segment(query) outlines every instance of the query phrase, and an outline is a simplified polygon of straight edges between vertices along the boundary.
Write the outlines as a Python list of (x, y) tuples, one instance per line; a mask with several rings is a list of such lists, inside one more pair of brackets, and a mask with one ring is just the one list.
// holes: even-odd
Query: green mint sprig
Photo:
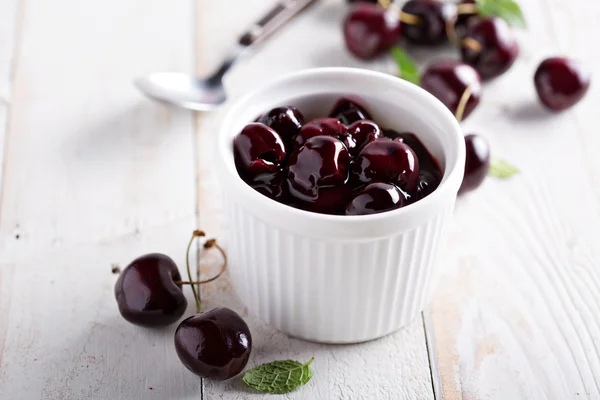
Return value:
[(510, 26), (525, 29), (527, 28), (527, 23), (523, 13), (518, 3), (513, 0), (476, 0), (476, 5), (479, 15), (484, 16), (496, 16), (505, 20)]
[(398, 76), (403, 79), (420, 86), (420, 73), (418, 68), (416, 64), (407, 53), (397, 46), (391, 47), (391, 54), (397, 65), (398, 69)]
[(258, 391), (266, 393), (277, 394), (289, 393), (298, 387), (306, 384), (313, 376), (310, 366), (314, 359), (314, 357), (304, 364), (293, 360), (286, 360), (276, 361), (260, 365), (246, 372), (243, 377), (244, 383)]
[(507, 179), (521, 172), (515, 167), (503, 160), (499, 159), (492, 159), (490, 163), (490, 167), (488, 173), (491, 176), (500, 179)]

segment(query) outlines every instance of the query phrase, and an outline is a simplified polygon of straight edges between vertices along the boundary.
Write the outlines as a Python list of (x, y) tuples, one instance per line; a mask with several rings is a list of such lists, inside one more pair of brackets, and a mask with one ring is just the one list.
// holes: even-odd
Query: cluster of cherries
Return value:
[(246, 183), (261, 193), (279, 202), (298, 208), (319, 213), (342, 215), (362, 215), (378, 213), (402, 207), (424, 198), (437, 188), (442, 176), (438, 163), (414, 134), (381, 128), (357, 98), (351, 96), (338, 99), (327, 117), (313, 119), (305, 123), (304, 117), (298, 109), (292, 106), (278, 107), (267, 112), (248, 125), (235, 137), (233, 143), (235, 163), (239, 174)]
[[(440, 59), (430, 64), (423, 72), (420, 78), (420, 86), (439, 99), (455, 115), (459, 122), (467, 118), (480, 103), (483, 81), (498, 77), (510, 69), (519, 54), (519, 47), (514, 33), (505, 20), (495, 16), (479, 16), (476, 0), (461, 0), (457, 3), (434, 0), (409, 0), (399, 9), (388, 0), (348, 0), (353, 6), (344, 22), (343, 28), (346, 47), (355, 56), (364, 60), (374, 59), (389, 50), (402, 38), (413, 45), (434, 46), (450, 43), (460, 46), (460, 60)], [(539, 99), (543, 106), (552, 111), (561, 111), (572, 107), (584, 97), (590, 85), (590, 74), (576, 61), (563, 57), (550, 57), (541, 62), (534, 74), (533, 81)], [(465, 137), (467, 153), (465, 177), (460, 192), (463, 193), (474, 189), (482, 183), (489, 169), (490, 154), (489, 143), (482, 136), (471, 134)]]
[[(519, 54), (519, 46), (513, 31), (504, 19), (494, 16), (479, 16), (476, 0), (462, 0), (457, 3), (435, 0), (409, 0), (399, 9), (388, 0), (347, 0), (351, 3), (355, 3), (344, 21), (343, 29), (347, 49), (358, 58), (368, 60), (376, 58), (396, 45), (401, 38), (414, 45), (433, 46), (452, 43), (460, 48), (460, 61), (447, 59), (439, 60), (427, 67), (421, 78), (421, 86), (439, 99), (461, 120), (467, 118), (479, 103), (482, 90), (481, 81), (498, 77), (510, 69)], [(540, 102), (550, 110), (557, 111), (569, 108), (581, 100), (589, 88), (590, 80), (589, 74), (575, 61), (564, 57), (551, 57), (541, 63), (535, 72), (534, 83)], [(461, 108), (461, 101), (467, 104)]]
[(189, 262), (189, 254), (194, 238), (204, 236), (203, 231), (194, 231), (188, 247), (187, 260), (188, 281), (183, 281), (176, 264), (171, 258), (163, 254), (155, 253), (142, 256), (131, 262), (121, 273), (115, 285), (115, 295), (120, 313), (128, 321), (139, 326), (154, 328), (168, 326), (178, 321), (186, 311), (187, 301), (182, 289), (182, 285), (191, 285), (196, 302), (197, 314), (184, 319), (177, 328), (174, 336), (175, 348), (182, 363), (192, 372), (199, 376), (219, 380), (229, 379), (239, 374), (247, 364), (252, 349), (252, 336), (246, 323), (237, 313), (228, 308), (220, 307), (202, 313), (199, 294), (194, 286), (210, 282), (218, 278), (225, 269), (227, 261), (226, 254), (218, 245), (214, 239), (206, 241), (204, 249), (215, 248), (221, 252), (223, 259), (221, 271), (217, 276), (203, 281), (193, 282)]

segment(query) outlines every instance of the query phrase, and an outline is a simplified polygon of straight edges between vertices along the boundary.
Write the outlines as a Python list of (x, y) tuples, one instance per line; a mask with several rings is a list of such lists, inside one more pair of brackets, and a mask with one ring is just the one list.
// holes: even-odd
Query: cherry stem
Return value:
[(476, 4), (473, 4), (463, 3), (456, 6), (456, 11), (457, 15), (472, 14), (478, 14), (478, 9)]
[(476, 40), (472, 38), (468, 37), (467, 38), (463, 38), (460, 42), (461, 46), (470, 48), (472, 50), (476, 52), (480, 52), (482, 49), (482, 45)]
[(469, 85), (465, 90), (462, 95), (459, 101), (459, 102), (455, 116), (458, 122), (461, 122), (462, 119), (469, 99), (471, 97), (472, 91), (472, 85)]
[(205, 237), (205, 232), (199, 230), (195, 230), (192, 235), (188, 244), (186, 252), (186, 266), (188, 278), (188, 281), (175, 281), (175, 284), (180, 285), (191, 285), (192, 290), (196, 304), (197, 314), (202, 312), (201, 306), (200, 289), (200, 285), (211, 282), (219, 278), (224, 272), (228, 263), (227, 255), (223, 248), (218, 245), (216, 239), (210, 239), (205, 242), (203, 246), (204, 250), (208, 250), (214, 248), (218, 250), (222, 257), (223, 261), (219, 272), (214, 276), (208, 279), (200, 280), (200, 266), (197, 267), (197, 279), (193, 281), (189, 259), (191, 247), (196, 237)]
[(227, 255), (223, 248), (218, 245), (216, 239), (211, 239), (206, 241), (204, 245), (204, 249), (216, 248), (221, 255), (223, 260), (220, 271), (213, 277), (200, 281), (200, 284), (208, 283), (213, 281), (219, 278), (223, 274), (226, 269), (228, 261)]
[(410, 25), (417, 25), (421, 23), (421, 19), (422, 18), (417, 15), (411, 14), (401, 11), (399, 11), (398, 15), (398, 19), (403, 23)]
[(452, 44), (456, 45), (460, 43), (457, 35), (455, 26), (457, 20), (457, 16), (454, 16), (454, 18), (450, 18), (446, 19), (445, 24), (445, 28), (447, 36), (449, 40)]
[[(186, 265), (188, 277), (189, 281), (193, 281), (190, 265), (189, 257), (191, 248), (195, 238), (200, 237), (204, 237), (205, 233), (199, 230), (195, 230), (192, 235), (188, 244), (186, 252)], [(199, 290), (197, 291), (195, 286), (191, 285), (192, 290), (196, 304), (196, 309), (198, 313), (201, 313), (201, 304), (199, 294)]]
[(390, 7), (391, 5), (391, 1), (389, 0), (379, 0), (377, 1), (379, 5), (386, 9)]
[(382, 7), (387, 10), (393, 6), (395, 10), (398, 10), (398, 19), (403, 23), (410, 25), (416, 25), (421, 23), (421, 18), (417, 15), (406, 13), (400, 10), (394, 5), (392, 1), (388, 0), (378, 0), (377, 3)]

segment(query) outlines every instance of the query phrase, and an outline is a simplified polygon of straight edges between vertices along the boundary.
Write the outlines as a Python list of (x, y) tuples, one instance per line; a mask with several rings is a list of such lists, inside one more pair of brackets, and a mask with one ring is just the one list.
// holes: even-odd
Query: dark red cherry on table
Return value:
[[(467, 64), (462, 62), (448, 59), (444, 59), (434, 63), (427, 68), (421, 78), (421, 86), (436, 97), (454, 114), (461, 117), (462, 120), (466, 119), (479, 104), (482, 92), (481, 78), (478, 72), (474, 68)], [(460, 104), (462, 107), (461, 99), (467, 90), (469, 87), (470, 94), (462, 110), (458, 110)], [(458, 115), (457, 111), (461, 111), (461, 115)]]
[(329, 136), (341, 139), (342, 140), (347, 137), (347, 127), (340, 121), (334, 118), (317, 118), (304, 125), (298, 134), (294, 139), (294, 144), (296, 148), (302, 146), (310, 138), (318, 136)]
[(345, 43), (348, 50), (356, 57), (367, 60), (375, 57), (392, 47), (400, 37), (401, 27), (397, 14), (376, 4), (360, 3), (354, 6), (344, 21), (343, 28)]
[(407, 14), (418, 17), (414, 22), (410, 22), (406, 21), (402, 23), (402, 35), (410, 42), (421, 45), (438, 45), (446, 42), (448, 38), (447, 33), (447, 22), (453, 20), (456, 15), (456, 6), (446, 1), (430, 0), (410, 0), (403, 5), (402, 11)]
[(188, 370), (201, 377), (217, 380), (227, 380), (237, 375), (246, 367), (252, 348), (252, 339), (250, 331), (244, 320), (233, 310), (226, 308), (216, 308), (209, 311), (191, 316), (180, 323), (175, 333), (175, 345), (176, 351), (181, 361)]
[[(478, 16), (477, 12), (470, 10), (472, 8), (476, 5), (476, 0), (461, 0), (457, 6), (457, 15), (455, 25), (455, 29), (458, 36), (463, 37), (467, 30), (469, 25), (475, 21), (477, 16)], [(468, 6), (469, 11), (464, 11)]]
[(335, 213), (345, 206), (348, 189), (346, 183), (348, 176), (348, 171), (350, 163), (350, 155), (345, 144), (338, 139), (330, 136), (318, 136), (308, 139), (304, 145), (292, 153), (289, 159), (287, 180), (290, 198), (306, 209), (317, 212), (328, 212)]
[(277, 172), (286, 157), (285, 145), (277, 132), (271, 128), (261, 123), (250, 123), (234, 138), (234, 156), (237, 167), (247, 176), (252, 177), (265, 173), (272, 174)]
[(368, 120), (361, 120), (351, 124), (348, 128), (348, 139), (344, 141), (348, 148), (351, 155), (355, 155), (367, 144), (381, 137), (381, 129), (375, 122)]
[(507, 71), (513, 64), (519, 53), (519, 47), (515, 35), (509, 26), (503, 19), (496, 17), (490, 17), (480, 20), (469, 27), (466, 37), (463, 41), (461, 47), (461, 56), (463, 61), (473, 66), (479, 73), (484, 80), (496, 77)]
[(304, 117), (297, 108), (290, 106), (282, 107), (275, 108), (264, 114), (260, 118), (258, 121), (270, 127), (277, 132), (287, 147), (290, 146), (294, 137), (297, 135), (304, 123)]
[(564, 110), (570, 108), (581, 100), (589, 89), (590, 83), (590, 75), (578, 62), (564, 57), (551, 57), (543, 61), (538, 67), (534, 76), (534, 82), (537, 93), (540, 100), (548, 109), (558, 111)]
[(372, 120), (371, 116), (364, 106), (362, 106), (359, 100), (347, 97), (342, 97), (335, 104), (329, 114), (329, 117), (338, 119), (342, 123), (347, 126), (359, 120)]
[(186, 310), (187, 302), (180, 285), (174, 283), (182, 279), (174, 261), (166, 255), (155, 253), (141, 256), (130, 263), (121, 273), (115, 285), (114, 291), (120, 313), (128, 321), (137, 325), (150, 327), (167, 326), (177, 321)]
[(381, 138), (365, 145), (355, 159), (351, 170), (352, 180), (357, 183), (367, 184), (375, 182), (385, 182), (392, 183), (398, 186), (403, 190), (410, 191), (415, 188), (418, 180), (419, 170), (419, 164), (418, 159), (415, 153), (409, 146), (402, 142), (385, 138)]
[(466, 160), (464, 178), (458, 193), (465, 193), (473, 190), (480, 186), (485, 179), (489, 171), (490, 155), (490, 149), (488, 141), (482, 136), (474, 134), (465, 136), (466, 152)]
[(402, 207), (407, 203), (406, 195), (395, 185), (389, 183), (379, 182), (375, 182), (368, 185), (364, 188), (351, 200), (346, 209), (346, 215), (368, 215), (388, 211)]

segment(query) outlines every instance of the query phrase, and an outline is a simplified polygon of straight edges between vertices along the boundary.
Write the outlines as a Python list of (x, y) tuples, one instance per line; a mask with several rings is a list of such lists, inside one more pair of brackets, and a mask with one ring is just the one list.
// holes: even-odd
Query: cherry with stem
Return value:
[(230, 379), (238, 374), (245, 368), (251, 352), (252, 344), (252, 337), (247, 324), (235, 311), (224, 307), (218, 307), (205, 312), (202, 311), (200, 291), (200, 284), (211, 282), (220, 277), (225, 270), (228, 262), (226, 253), (217, 243), (215, 239), (207, 240), (203, 246), (204, 250), (215, 248), (220, 252), (223, 258), (221, 269), (215, 276), (208, 279), (193, 281), (189, 258), (193, 242), (197, 238), (205, 236), (204, 232), (195, 229), (188, 244), (186, 254), (186, 267), (189, 281), (191, 285), (196, 304), (196, 314), (182, 321), (177, 328), (174, 337), (175, 348), (178, 356), (186, 368), (198, 376), (218, 380)]

